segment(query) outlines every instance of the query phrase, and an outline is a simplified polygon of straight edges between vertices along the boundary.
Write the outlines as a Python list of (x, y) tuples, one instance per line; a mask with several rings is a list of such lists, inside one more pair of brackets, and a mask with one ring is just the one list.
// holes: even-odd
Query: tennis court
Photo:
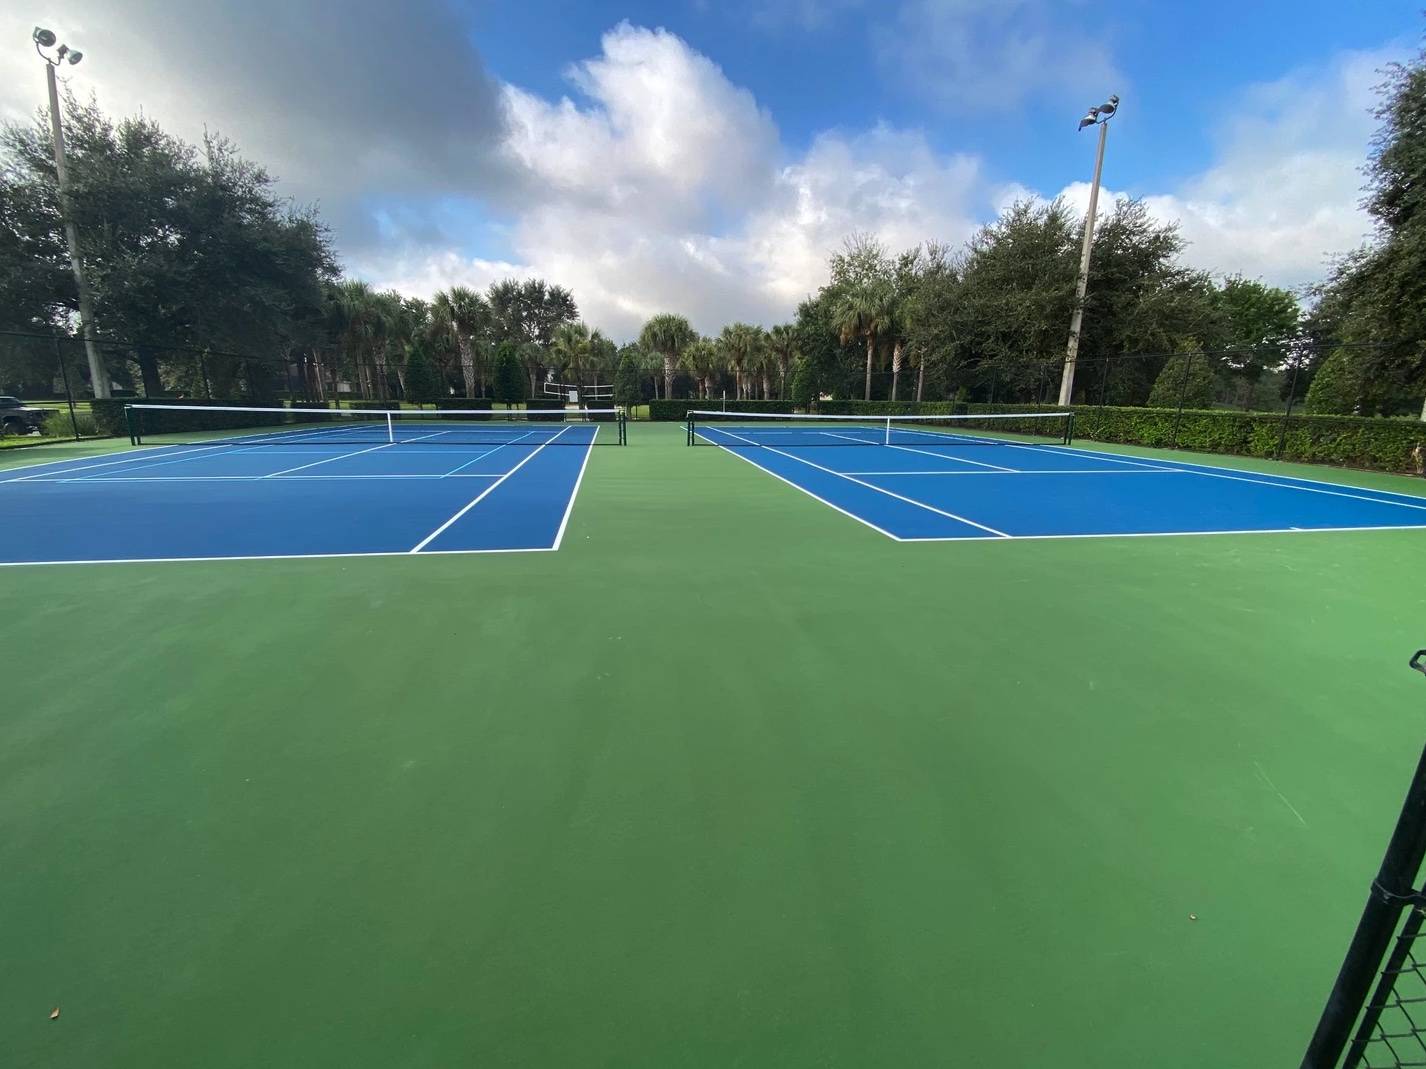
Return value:
[(130, 452), (8, 469), (0, 478), (0, 501), (7, 515), (24, 520), (0, 526), (0, 565), (240, 558), (553, 551), (559, 548), (593, 446), (623, 441), (623, 424), (616, 413), (554, 410), (508, 418), (505, 413), (262, 409), (132, 405)]
[(693, 412), (687, 430), (689, 444), (716, 445), (847, 516), (895, 540), (912, 542), (1346, 531), (1426, 527), (1426, 501), (1406, 494), (1187, 462), (1128, 456), (1072, 446), (1072, 417), (1058, 412), (968, 416), (896, 416), (859, 419), (837, 416)]
[[(620, 449), (615, 424), (513, 422), (413, 442), (433, 429), (363, 417), (331, 439), (302, 425), (155, 432), (56, 464), (0, 457), (0, 539), (36, 559), (70, 544), (81, 521), (106, 556), (200, 548), (269, 538), (293, 552), (301, 514), (326, 545), (391, 543), (380, 556), (7, 568), (0, 644), (6, 654), (0, 792), (0, 916), (14, 917), (0, 993), (7, 1067), (208, 1065), (831, 1066), (1294, 1065), (1341, 959), (1420, 741), (1420, 699), (1398, 660), (1403, 623), (1422, 619), (1421, 531), (906, 544), (875, 534), (724, 449), (686, 447), (682, 424), (637, 424)], [(408, 552), (496, 481), (514, 472), (446, 531), (464, 547), (526, 523), (528, 544), (551, 546), (584, 470), (559, 553)], [(1223, 458), (1217, 471), (1289, 481), (1342, 480), (1400, 496), (1419, 481)], [(844, 449), (773, 445), (837, 471), (872, 471), (895, 455), (883, 437)], [(1037, 476), (935, 476), (955, 485), (1034, 486)], [(1018, 450), (966, 445), (956, 455), (1004, 466)], [(1186, 455), (1141, 450), (1120, 459), (1180, 467)], [(740, 454), (803, 469), (762, 446)]]

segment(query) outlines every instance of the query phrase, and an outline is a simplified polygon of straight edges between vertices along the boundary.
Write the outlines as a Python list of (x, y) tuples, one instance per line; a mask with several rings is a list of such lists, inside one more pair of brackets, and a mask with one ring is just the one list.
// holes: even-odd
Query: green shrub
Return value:
[(493, 408), (491, 398), (447, 397), (435, 399), (429, 403), (435, 410), (489, 411)]
[(1317, 370), (1306, 394), (1305, 405), (1307, 412), (1314, 414), (1350, 414), (1356, 410), (1363, 391), (1360, 371), (1349, 350), (1339, 348), (1332, 351)]
[(528, 393), (528, 381), (516, 347), (505, 341), (497, 347), (494, 358), (493, 391), (494, 399), (509, 404), (516, 404), (524, 401)]
[(677, 399), (673, 400), (654, 400), (649, 403), (650, 421), (686, 421), (688, 411), (764, 412), (781, 413), (794, 410), (792, 402), (785, 400), (740, 400)]
[(1177, 408), (1181, 399), (1186, 408), (1205, 408), (1213, 403), (1216, 385), (1215, 375), (1207, 357), (1191, 353), (1180, 353), (1173, 356), (1166, 362), (1152, 388), (1148, 400), (1150, 407)]
[(867, 416), (906, 415), (947, 415), (965, 411), (965, 406), (950, 401), (930, 402), (896, 401), (835, 400), (818, 402), (816, 409), (818, 413), (836, 415)]

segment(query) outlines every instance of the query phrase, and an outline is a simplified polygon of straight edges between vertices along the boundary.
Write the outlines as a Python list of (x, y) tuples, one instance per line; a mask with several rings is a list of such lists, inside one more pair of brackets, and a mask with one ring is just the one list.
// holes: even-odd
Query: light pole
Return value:
[(1107, 133), (1107, 120), (1116, 113), (1119, 103), (1118, 95), (1111, 95), (1105, 103), (1091, 108), (1079, 124), (1079, 131), (1088, 126), (1099, 126), (1099, 139), (1084, 234), (1075, 298), (1059, 397), (1059, 406), (1066, 407), (1072, 404), (1075, 369), (1080, 337), (1092, 245), (1092, 241)]
[(109, 398), (110, 385), (102, 357), (95, 340), (91, 297), (84, 277), (80, 255), (77, 227), (68, 196), (67, 168), (55, 69), (62, 63), (77, 64), (82, 58), (82, 53), (60, 44), (53, 59), (44, 50), (55, 46), (56, 36), (51, 30), (35, 27), (32, 36), (37, 52), (45, 62), (51, 125), (60, 209), (64, 224), (71, 265), (77, 286), (80, 320), (89, 365), (92, 387), (96, 398)]

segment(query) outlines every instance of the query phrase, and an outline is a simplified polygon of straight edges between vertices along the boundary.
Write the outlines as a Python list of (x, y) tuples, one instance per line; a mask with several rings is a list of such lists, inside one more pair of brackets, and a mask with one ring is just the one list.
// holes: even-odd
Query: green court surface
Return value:
[[(1425, 531), (896, 544), (718, 449), (685, 449), (682, 426), (632, 425), (629, 448), (595, 450), (561, 551), (536, 554), (9, 568), (0, 573), (0, 911), (6, 935), (0, 981), (0, 1063), (8, 1067), (302, 1066), (1260, 1066), (1297, 1064), (1340, 962), (1426, 732), (1426, 693), (1403, 661), (1426, 638)], [(1417, 493), (1420, 480), (1195, 458)], [(0, 464), (35, 463), (56, 453), (25, 449)]]

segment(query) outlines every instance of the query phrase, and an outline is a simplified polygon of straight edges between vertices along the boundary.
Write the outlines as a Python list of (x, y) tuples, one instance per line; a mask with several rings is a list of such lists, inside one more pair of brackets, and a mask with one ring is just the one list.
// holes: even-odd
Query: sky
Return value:
[(587, 322), (624, 341), (653, 313), (680, 311), (705, 333), (734, 320), (779, 323), (826, 280), (826, 260), (853, 233), (871, 233), (895, 251), (929, 239), (958, 245), (1015, 199), (1063, 197), (1081, 213), (1087, 204), (1096, 135), (1075, 128), (1087, 108), (1115, 92), (1123, 101), (1110, 125), (1104, 175), (1106, 195), (1141, 197), (1157, 218), (1179, 224), (1189, 266), (1299, 288), (1322, 277), (1331, 258), (1358, 246), (1372, 231), (1360, 204), (1381, 69), (1418, 53), (1424, 21), (1409, 5), (1362, 0), (1351, 8), (1290, 0), (1099, 5), (1069, 0), (676, 0), (661, 3), (402, 0), (9, 0), (0, 13), (0, 120), (27, 121), (44, 102), (43, 70), (28, 37), (35, 24), (49, 27), (85, 57), (62, 77), (114, 116), (142, 112), (188, 140), (219, 131), (276, 176), (281, 193), (322, 212), (346, 274), (423, 298), (453, 283), (482, 288), (499, 278), (536, 276), (570, 287)]

